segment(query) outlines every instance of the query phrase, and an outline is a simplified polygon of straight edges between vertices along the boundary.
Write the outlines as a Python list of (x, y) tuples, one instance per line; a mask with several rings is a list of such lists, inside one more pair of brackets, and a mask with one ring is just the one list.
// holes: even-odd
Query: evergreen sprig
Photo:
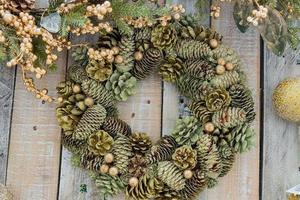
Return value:
[(13, 58), (19, 55), (20, 53), (20, 42), (18, 37), (13, 29), (7, 26), (0, 23), (0, 29), (3, 33), (3, 34), (6, 39), (6, 43), (1, 43), (0, 46), (0, 62), (4, 62), (5, 61)]

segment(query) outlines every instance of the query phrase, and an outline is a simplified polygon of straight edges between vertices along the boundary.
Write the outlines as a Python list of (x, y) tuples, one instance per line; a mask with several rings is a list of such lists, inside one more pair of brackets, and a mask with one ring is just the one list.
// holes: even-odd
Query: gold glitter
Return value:
[(273, 96), (273, 104), (275, 109), (279, 116), (287, 120), (295, 122), (299, 122), (300, 120), (300, 78), (290, 78), (283, 81), (278, 85), (274, 91)]

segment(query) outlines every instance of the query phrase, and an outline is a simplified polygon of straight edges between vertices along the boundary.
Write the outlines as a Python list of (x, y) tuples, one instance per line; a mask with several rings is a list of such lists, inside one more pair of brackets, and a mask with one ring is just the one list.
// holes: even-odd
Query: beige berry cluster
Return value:
[(212, 17), (216, 19), (220, 17), (221, 7), (216, 5), (212, 5), (211, 8), (211, 13), (210, 13)]
[(111, 3), (108, 1), (106, 1), (102, 4), (100, 4), (87, 6), (87, 13), (86, 13), (88, 17), (93, 16), (98, 16), (96, 17), (100, 20), (103, 20), (106, 14), (111, 13), (112, 11)]
[(147, 26), (151, 27), (153, 25), (153, 21), (151, 20), (147, 17), (140, 17), (136, 19), (132, 17), (128, 16), (124, 17), (121, 19), (126, 22), (129, 25), (133, 26), (135, 28), (142, 28)]
[(68, 13), (75, 8), (83, 4), (88, 2), (88, 0), (77, 0), (74, 2), (66, 3), (62, 3), (59, 7), (57, 11), (62, 14), (64, 13)]
[(173, 19), (175, 20), (179, 20), (181, 17), (184, 12), (185, 14), (185, 11), (184, 7), (180, 4), (178, 5), (174, 5), (170, 6), (170, 8), (171, 10), (169, 15), (162, 16), (157, 19), (160, 21), (160, 22), (162, 26), (167, 26), (168, 22), (172, 20)]
[(117, 176), (119, 173), (119, 171), (117, 167), (113, 166), (114, 157), (113, 154), (109, 153), (104, 156), (104, 164), (101, 165), (100, 170), (101, 173), (107, 174), (107, 173), (112, 176)]
[(234, 64), (230, 62), (226, 62), (225, 59), (221, 58), (219, 58), (217, 62), (218, 62), (218, 64), (216, 68), (216, 72), (219, 76), (220, 75), (224, 74), (226, 70), (228, 71), (232, 71), (235, 67), (235, 65)]
[(256, 9), (252, 11), (252, 15), (247, 17), (247, 21), (250, 23), (252, 23), (252, 25), (256, 26), (266, 18), (268, 13), (268, 9), (265, 7), (261, 5), (260, 5), (256, 11)]
[(116, 62), (117, 63), (122, 63), (123, 61), (123, 57), (119, 55), (119, 49), (118, 47), (114, 47), (111, 49), (102, 48), (98, 50), (92, 49), (94, 48), (89, 48), (87, 53), (89, 57), (89, 59), (93, 60), (97, 60), (102, 61), (104, 60), (110, 63)]
[(107, 22), (100, 22), (97, 26), (93, 25), (93, 24), (89, 19), (83, 26), (79, 28), (71, 29), (71, 27), (68, 27), (68, 31), (69, 31), (77, 36), (83, 35), (86, 34), (94, 34), (98, 33), (102, 30), (105, 30), (107, 32), (111, 32), (113, 29), (109, 23)]

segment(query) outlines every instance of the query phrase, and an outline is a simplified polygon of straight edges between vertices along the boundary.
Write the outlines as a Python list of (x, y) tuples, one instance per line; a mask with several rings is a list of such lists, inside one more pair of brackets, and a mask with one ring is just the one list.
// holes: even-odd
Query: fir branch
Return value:
[(63, 3), (64, 3), (64, 0), (50, 0), (49, 3), (48, 12), (52, 12), (56, 11), (57, 8)]
[(11, 59), (19, 55), (20, 53), (20, 40), (16, 34), (14, 29), (0, 23), (0, 29), (3, 33), (3, 34), (6, 39), (6, 44), (4, 44), (0, 46), (1, 50), (0, 57), (0, 61), (10, 60)]
[(36, 67), (44, 68), (46, 65), (47, 55), (45, 51), (46, 46), (44, 41), (43, 41), (41, 37), (37, 37), (39, 38), (33, 38), (33, 42), (32, 40), (33, 46), (33, 52), (37, 57), (36, 62), (35, 60), (34, 64)]

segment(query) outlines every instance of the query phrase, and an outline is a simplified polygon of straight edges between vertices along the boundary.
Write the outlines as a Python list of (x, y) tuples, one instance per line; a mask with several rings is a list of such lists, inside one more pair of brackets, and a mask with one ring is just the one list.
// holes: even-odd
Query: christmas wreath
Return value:
[[(63, 130), (62, 137), (63, 146), (73, 153), (73, 163), (78, 166), (91, 171), (92, 176), (102, 196), (113, 196), (125, 190), (127, 199), (141, 200), (146, 199), (170, 200), (181, 199), (187, 200), (196, 198), (199, 193), (206, 188), (214, 187), (218, 182), (218, 178), (225, 176), (230, 170), (235, 160), (236, 154), (249, 150), (253, 144), (255, 135), (251, 125), (255, 117), (254, 104), (250, 91), (245, 85), (245, 75), (241, 69), (241, 62), (236, 52), (222, 44), (222, 36), (212, 29), (199, 26), (192, 16), (177, 14), (173, 18), (169, 17), (164, 21), (149, 23), (145, 20), (138, 21), (131, 18), (124, 19), (130, 24), (131, 31), (123, 32), (115, 25), (112, 31), (100, 34), (99, 39), (93, 48), (83, 46), (76, 48), (72, 54), (76, 63), (68, 69), (67, 80), (59, 84), (57, 88), (60, 103), (56, 111), (56, 117)], [(124, 121), (118, 117), (117, 102), (125, 101), (136, 93), (136, 86), (139, 82), (148, 77), (150, 73), (158, 73), (163, 79), (176, 85), (180, 94), (188, 98), (191, 115), (178, 119), (172, 133), (162, 138), (154, 145), (147, 134), (134, 130)], [(184, 11), (181, 6), (176, 6), (174, 10)]]

